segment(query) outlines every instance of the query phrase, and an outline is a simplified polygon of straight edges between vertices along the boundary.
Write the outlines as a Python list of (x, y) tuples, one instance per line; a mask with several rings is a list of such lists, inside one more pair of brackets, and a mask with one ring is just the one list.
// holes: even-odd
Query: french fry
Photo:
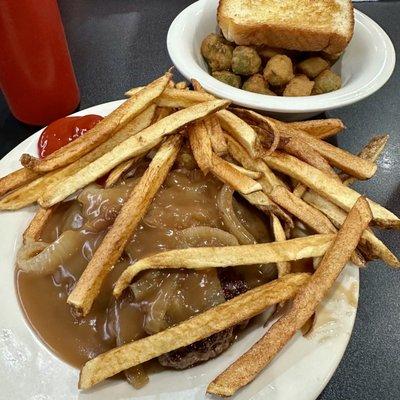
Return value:
[[(204, 119), (205, 126), (210, 137), (213, 150), (217, 155), (221, 156), (227, 154), (227, 146), (225, 138), (217, 116), (215, 115), (211, 115)], [(206, 93), (200, 83), (196, 80), (192, 78), (192, 84), (195, 91), (203, 93)]]
[(400, 268), (400, 262), (398, 259), (380, 239), (378, 239), (372, 231), (368, 229), (363, 234), (360, 243), (361, 247), (360, 248), (361, 252), (366, 255), (370, 259), (378, 258), (382, 260), (390, 266), (394, 268)]
[(200, 269), (257, 264), (263, 264), (297, 260), (307, 258), (318, 257), (324, 254), (327, 249), (335, 238), (335, 234), (320, 234), (299, 238), (278, 242), (265, 243), (250, 245), (215, 247), (207, 247), (173, 250), (164, 252), (142, 259), (131, 265), (123, 272), (117, 281), (114, 288), (114, 296), (119, 297), (124, 289), (128, 286), (134, 277), (141, 271), (152, 269), (177, 268)]
[(164, 76), (151, 83), (135, 95), (127, 100), (120, 106), (112, 112), (84, 135), (63, 147), (42, 160), (36, 158), (28, 155), (23, 155), (20, 160), (24, 167), (41, 173), (52, 171), (70, 164), (96, 148), (110, 138), (120, 129), (129, 123), (134, 117), (138, 115), (151, 105), (154, 100), (162, 93), (172, 76), (168, 71)]
[(374, 162), (376, 162), (379, 157), (383, 151), (389, 139), (389, 135), (378, 135), (372, 138), (361, 150), (358, 155), (360, 158)]
[(38, 241), (42, 233), (44, 228), (48, 221), (54, 213), (58, 205), (56, 205), (48, 209), (39, 208), (35, 215), (31, 221), (28, 227), (23, 234), (23, 242), (25, 243), (28, 241)]
[[(293, 214), (304, 223), (318, 233), (325, 233), (336, 232), (336, 228), (341, 227), (335, 224), (324, 211), (312, 203), (298, 197), (293, 192), (293, 194), (289, 191), (285, 192), (282, 188), (278, 187), (273, 189), (273, 192), (269, 194), (272, 199)], [(351, 261), (356, 265), (360, 267), (365, 265), (365, 261), (361, 255), (356, 251), (351, 257)], [(346, 214), (344, 211), (339, 208), (340, 211), (344, 213), (344, 221)], [(331, 203), (335, 208), (335, 205)]]
[[(286, 236), (280, 220), (273, 214), (271, 217), (272, 229), (274, 236), (276, 242), (281, 242), (286, 240)], [(290, 263), (289, 261), (283, 261), (277, 263), (278, 277), (280, 278), (290, 273), (291, 268)]]
[(284, 151), (317, 168), (335, 179), (339, 180), (338, 176), (328, 162), (315, 150), (305, 142), (300, 139), (296, 137), (292, 136), (289, 141), (281, 146)]
[(235, 114), (249, 122), (254, 122), (261, 125), (261, 127), (267, 130), (273, 131), (275, 130), (280, 133), (282, 137), (296, 137), (306, 143), (320, 154), (334, 166), (351, 175), (360, 179), (366, 179), (370, 178), (375, 174), (377, 167), (375, 163), (365, 160), (326, 142), (315, 138), (303, 131), (297, 130), (282, 122), (259, 114), (253, 111), (244, 109), (238, 109), (234, 109)]
[(129, 197), (122, 207), (113, 225), (106, 235), (82, 274), (77, 284), (69, 296), (67, 302), (81, 311), (83, 315), (87, 315), (95, 299), (100, 291), (103, 281), (120, 257), (127, 242), (142, 219), (147, 211), (153, 199), (166, 177), (175, 160), (181, 146), (182, 140), (182, 135), (175, 135), (170, 137), (163, 143), (151, 162), (148, 168), (132, 191)]
[(210, 102), (202, 103), (179, 111), (161, 120), (145, 129), (138, 134), (129, 138), (113, 148), (112, 150), (95, 160), (83, 168), (47, 190), (38, 200), (39, 204), (43, 207), (47, 208), (56, 203), (63, 200), (73, 193), (107, 173), (122, 162), (133, 157), (143, 154), (160, 143), (163, 137), (173, 133), (181, 127), (197, 119), (202, 118), (213, 112), (228, 106), (230, 101), (220, 100), (216, 100)]
[(157, 107), (155, 111), (155, 113), (154, 117), (152, 121), (152, 124), (157, 122), (162, 119), (168, 116), (173, 113), (173, 109), (164, 107)]
[(314, 313), (301, 328), (301, 332), (303, 336), (303, 337), (307, 337), (311, 333), (314, 326), (316, 317), (316, 313)]
[(310, 135), (316, 138), (321, 139), (325, 139), (329, 137), (333, 136), (339, 133), (345, 129), (345, 125), (343, 123), (340, 119), (322, 119), (318, 120), (314, 120), (295, 122), (289, 123), (289, 126), (295, 129), (305, 131)]
[[(107, 188), (112, 186), (120, 179), (123, 174), (127, 171), (143, 157), (135, 157), (122, 163), (113, 169), (109, 174), (106, 181), (104, 186)], [(172, 109), (164, 107), (157, 107), (155, 111), (153, 119), (152, 124), (157, 122), (165, 117), (170, 115), (173, 111)]]
[(205, 176), (211, 170), (213, 166), (212, 149), (211, 140), (206, 128), (204, 121), (194, 121), (188, 128), (188, 134), (190, 146), (194, 157), (199, 167)]
[(290, 140), (286, 138), (281, 138), (280, 134), (278, 132), (274, 132), (272, 133), (256, 125), (250, 125), (255, 131), (260, 138), (264, 138), (265, 142), (264, 141), (265, 152), (266, 154), (270, 154), (277, 149), (279, 145), (284, 146), (282, 145)]
[(354, 264), (359, 267), (365, 267), (367, 261), (362, 252), (358, 249), (356, 249), (354, 253), (352, 255), (350, 259), (350, 261)]
[(127, 171), (141, 159), (141, 157), (135, 157), (133, 158), (125, 161), (120, 164), (112, 170), (108, 176), (104, 185), (105, 188), (108, 188), (112, 186), (118, 182), (123, 174)]
[(53, 172), (48, 174), (45, 176), (41, 176), (36, 179), (30, 183), (19, 188), (0, 199), (0, 210), (17, 210), (27, 206), (36, 202), (41, 193), (48, 187), (48, 184), (56, 184), (58, 181), (55, 176), (61, 176), (60, 173)]
[(293, 229), (294, 225), (293, 221), (290, 215), (278, 205), (271, 200), (263, 191), (259, 191), (245, 195), (241, 193), (242, 197), (248, 201), (251, 204), (269, 216), (273, 214), (280, 218), (280, 220), (284, 223), (285, 229), (285, 233), (288, 234)]
[(259, 159), (255, 159), (250, 156), (243, 146), (242, 146), (235, 140), (229, 135), (225, 135), (227, 141), (228, 147), (228, 152), (233, 158), (247, 169), (253, 170), (261, 172), (263, 176), (261, 181), (266, 188), (268, 188), (267, 192), (271, 190), (275, 186), (279, 185), (282, 186), (287, 187), (285, 183), (277, 177), (271, 169), (267, 166), (265, 162)]
[(222, 128), (224, 130), (227, 132), (246, 149), (249, 154), (254, 158), (261, 156), (264, 152), (257, 134), (251, 126), (231, 112), (227, 110), (223, 110), (219, 112), (218, 111), (217, 115)]
[(184, 90), (188, 89), (188, 83), (185, 81), (181, 81), (175, 84), (175, 88), (180, 90)]
[(15, 171), (1, 178), (0, 179), (0, 196), (7, 194), (7, 193), (31, 182), (36, 179), (41, 175), (33, 171), (29, 170), (25, 168), (20, 169)]
[(224, 160), (213, 153), (212, 158), (212, 165), (211, 170), (214, 175), (223, 182), (230, 186), (241, 193), (246, 195), (257, 191), (261, 191), (262, 187), (260, 183), (250, 178), (232, 166), (232, 164)]
[(357, 246), (363, 231), (367, 228), (372, 216), (370, 208), (366, 199), (360, 196), (337, 235), (333, 243), (325, 254), (317, 269), (308, 282), (298, 291), (288, 312), (276, 322), (266, 334), (242, 356), (216, 378), (207, 388), (208, 393), (224, 396), (231, 396), (239, 389), (253, 380), (269, 363), (294, 335), (313, 315), (318, 305), (332, 286)]
[(206, 102), (211, 101), (216, 99), (215, 97), (210, 95), (206, 93), (202, 93), (191, 91), (185, 91), (177, 89), (167, 89), (166, 93), (159, 98), (156, 102), (158, 106), (162, 107), (177, 108), (185, 108), (193, 106), (198, 104), (202, 102)]
[[(204, 93), (193, 91), (182, 90), (174, 88), (168, 88), (164, 90), (164, 91), (155, 102), (159, 107), (176, 108), (186, 108), (204, 102), (215, 100), (215, 97), (207, 93)], [(137, 87), (139, 88), (134, 88), (125, 93), (126, 96), (131, 96), (137, 94), (144, 87)]]
[(293, 194), (297, 197), (302, 198), (304, 194), (307, 190), (307, 187), (300, 183), (298, 183), (295, 188), (294, 187)]
[[(290, 155), (276, 152), (263, 158), (270, 167), (284, 173), (301, 182), (322, 196), (327, 198), (340, 207), (347, 211), (351, 209), (360, 196), (360, 194), (335, 180), (324, 173)], [(369, 199), (368, 199), (373, 215), (373, 220), (375, 224), (383, 228), (400, 228), (400, 221), (398, 217), (383, 207)]]
[(192, 77), (191, 81), (194, 91), (199, 92), (206, 93), (205, 89), (202, 86), (199, 81), (193, 78)]
[(334, 166), (359, 179), (366, 179), (370, 178), (375, 174), (377, 167), (375, 163), (360, 158), (338, 147), (334, 146), (327, 142), (315, 138), (300, 130), (285, 130), (285, 127), (279, 122), (278, 127), (288, 133), (290, 137), (299, 137), (303, 141), (313, 148), (329, 161)]
[(94, 150), (82, 157), (82, 158), (58, 171), (51, 172), (38, 178), (29, 184), (22, 187), (4, 196), (0, 201), (0, 210), (12, 210), (19, 209), (28, 205), (36, 202), (41, 195), (50, 187), (54, 186), (65, 179), (81, 170), (86, 166), (95, 160), (111, 150), (116, 146), (131, 136), (136, 134), (140, 131), (149, 126), (154, 116), (155, 106), (153, 105), (136, 117), (122, 129), (115, 134), (114, 136)]
[(377, 169), (377, 165), (370, 161), (358, 157), (338, 147), (334, 146), (327, 142), (316, 139), (305, 133), (299, 130), (290, 134), (293, 135), (297, 135), (317, 151), (324, 157), (334, 166), (349, 174), (349, 175), (357, 177), (359, 179), (369, 179), (374, 175)]
[(207, 131), (209, 132), (213, 150), (217, 155), (222, 156), (227, 154), (227, 146), (223, 131), (220, 124), (217, 116), (212, 114), (205, 122)]
[[(389, 138), (389, 135), (382, 135), (373, 137), (371, 141), (364, 147), (358, 155), (360, 158), (374, 162), (376, 162), (380, 155), (384, 149)], [(349, 186), (356, 181), (356, 178), (347, 176), (340, 176), (346, 186)]]
[(329, 219), (322, 213), (318, 210), (312, 207), (289, 191), (281, 186), (275, 186), (268, 194), (271, 199), (276, 203), (289, 212), (294, 215), (317, 233), (335, 233), (336, 229)]
[(249, 170), (243, 167), (229, 162), (230, 165), (237, 170), (248, 177), (255, 180), (259, 179), (263, 176), (262, 172)]
[[(395, 268), (400, 267), (400, 263), (396, 256), (387, 248), (385, 244), (374, 235), (372, 231), (367, 230), (363, 232), (360, 242), (360, 244), (366, 252), (368, 257), (372, 259), (377, 258), (381, 259), (389, 265)], [(338, 229), (346, 219), (347, 213), (331, 202), (312, 191), (308, 191), (303, 197), (306, 202), (312, 205), (328, 216), (328, 217)]]
[(166, 353), (196, 342), (257, 315), (270, 306), (289, 299), (293, 297), (300, 287), (308, 281), (310, 275), (303, 273), (298, 274), (291, 274), (251, 290), (230, 300), (220, 304), (177, 325), (158, 333), (113, 349), (96, 357), (85, 364), (80, 373), (79, 389), (87, 389), (113, 375)]

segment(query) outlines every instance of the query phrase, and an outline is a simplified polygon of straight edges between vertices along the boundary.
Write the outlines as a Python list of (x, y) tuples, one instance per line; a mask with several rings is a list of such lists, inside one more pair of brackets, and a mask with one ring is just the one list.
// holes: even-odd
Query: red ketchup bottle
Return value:
[(80, 96), (69, 53), (62, 23), (56, 0), (0, 0), (0, 88), (3, 93), (14, 116), (24, 123), (43, 126), (74, 111), (79, 103)]

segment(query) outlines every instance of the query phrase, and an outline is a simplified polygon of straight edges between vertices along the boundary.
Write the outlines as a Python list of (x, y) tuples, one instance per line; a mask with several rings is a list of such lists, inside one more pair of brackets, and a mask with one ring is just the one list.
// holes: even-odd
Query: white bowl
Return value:
[(343, 87), (336, 91), (322, 95), (302, 97), (291, 97), (269, 96), (245, 91), (232, 87), (217, 80), (208, 73), (207, 66), (200, 52), (201, 41), (210, 33), (219, 31), (216, 19), (216, 9), (219, 1), (200, 0), (183, 10), (175, 19), (170, 27), (167, 38), (167, 45), (169, 54), (176, 67), (188, 80), (195, 77), (207, 91), (219, 97), (229, 99), (235, 104), (258, 110), (288, 119), (297, 119), (310, 117), (324, 111), (345, 106), (361, 100), (372, 94), (383, 86), (391, 76), (395, 65), (395, 50), (389, 37), (377, 23), (359, 11), (355, 9), (355, 30), (353, 38), (340, 60), (336, 63), (334, 68), (342, 77)]

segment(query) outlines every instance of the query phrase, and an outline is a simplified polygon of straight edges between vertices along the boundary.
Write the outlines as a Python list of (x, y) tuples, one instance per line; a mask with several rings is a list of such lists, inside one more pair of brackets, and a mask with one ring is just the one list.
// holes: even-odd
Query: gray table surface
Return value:
[[(176, 15), (192, 1), (185, 0), (58, 0), (81, 93), (81, 109), (101, 103), (121, 98), (126, 89), (149, 81), (163, 73), (171, 64), (166, 47), (166, 35), (170, 24)], [(319, 399), (324, 400), (362, 399), (367, 400), (400, 399), (400, 303), (399, 299), (400, 273), (390, 269), (380, 262), (369, 263), (367, 270), (361, 270), (360, 299), (354, 331), (342, 361)], [(374, 178), (357, 186), (358, 190), (400, 215), (400, 171), (399, 98), (400, 68), (396, 67), (393, 77), (381, 90), (365, 100), (351, 106), (327, 113), (329, 117), (338, 117), (344, 120), (347, 126), (346, 132), (337, 138), (337, 145), (356, 153), (375, 133), (390, 133), (391, 139), (379, 163), (379, 170)], [(359, 3), (355, 6), (379, 23), (390, 36), (397, 51), (400, 47), (400, 1)], [(4, 155), (38, 128), (24, 126), (11, 116), (4, 100), (0, 94), (0, 156)], [(380, 236), (396, 253), (400, 253), (399, 234), (392, 232), (380, 232)]]

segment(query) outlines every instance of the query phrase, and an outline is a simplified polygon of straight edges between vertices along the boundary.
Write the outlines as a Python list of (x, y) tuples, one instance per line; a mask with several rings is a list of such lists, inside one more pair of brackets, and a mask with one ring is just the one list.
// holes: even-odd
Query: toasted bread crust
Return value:
[(239, 22), (228, 16), (224, 15), (223, 10), (226, 4), (229, 0), (220, 0), (217, 13), (218, 24), (227, 40), (232, 41), (239, 45), (265, 45), (292, 50), (307, 51), (323, 51), (329, 54), (340, 53), (345, 49), (352, 37), (354, 29), (354, 16), (352, 3), (349, 1), (347, 13), (350, 15), (350, 28), (345, 35), (340, 34), (332, 30), (321, 31), (320, 29), (313, 29), (312, 26), (306, 28), (286, 26), (273, 21), (270, 23), (255, 23), (251, 24)]

